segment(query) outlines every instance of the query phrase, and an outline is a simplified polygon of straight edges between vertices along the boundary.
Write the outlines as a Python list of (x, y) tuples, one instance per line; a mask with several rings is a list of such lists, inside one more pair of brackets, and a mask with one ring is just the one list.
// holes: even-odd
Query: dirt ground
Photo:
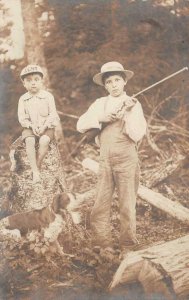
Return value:
[[(89, 200), (81, 209), (83, 218), (82, 224), (76, 227), (70, 226), (67, 234), (63, 233), (60, 237), (60, 243), (64, 246), (65, 252), (71, 255), (63, 257), (56, 255), (45, 256), (37, 254), (32, 250), (26, 242), (13, 245), (7, 241), (1, 241), (0, 287), (0, 299), (33, 299), (39, 300), (44, 299), (50, 300), (59, 299), (78, 300), (88, 299), (92, 300), (111, 299), (142, 300), (146, 298), (142, 289), (138, 283), (128, 287), (121, 287), (112, 294), (108, 293), (108, 288), (113, 276), (121, 261), (119, 257), (119, 248), (117, 248), (119, 233), (119, 210), (117, 197), (115, 194), (112, 204), (112, 216), (111, 223), (115, 249), (113, 252), (107, 252), (102, 249), (93, 249), (90, 244), (91, 240), (89, 222), (89, 216), (95, 198)], [(145, 203), (138, 199), (137, 208), (137, 237), (140, 244), (139, 249), (178, 238), (188, 233), (189, 229), (182, 223)], [(73, 186), (73, 191), (77, 193), (83, 193), (96, 187), (97, 180), (97, 176), (88, 170), (84, 170), (81, 163), (84, 158), (89, 157), (98, 161), (99, 151), (95, 145), (86, 145), (80, 147), (76, 156), (68, 163), (64, 166), (69, 184)], [(186, 158), (182, 164), (169, 176), (154, 187), (153, 190), (158, 191), (171, 200), (180, 202), (184, 206), (189, 207), (188, 200), (189, 189), (188, 162), (186, 152), (181, 152)], [(14, 138), (10, 133), (9, 135), (11, 124), (8, 123), (1, 136), (0, 185), (0, 190), (1, 202), (10, 186), (10, 164), (8, 156), (8, 146)], [(139, 150), (141, 165), (141, 182), (145, 185), (144, 175), (148, 173), (152, 175), (156, 173), (157, 168), (161, 165), (162, 158), (150, 149), (146, 140)], [(81, 137), (75, 130), (75, 121), (68, 118), (64, 118), (62, 123), (65, 129), (65, 136), (68, 147), (70, 151), (74, 148)], [(157, 299), (163, 299), (161, 295), (152, 295), (152, 300)], [(163, 151), (167, 152), (167, 144), (159, 145)], [(19, 128), (15, 131), (15, 138), (19, 135)], [(168, 149), (171, 157), (171, 144)], [(1, 217), (5, 216), (1, 210)], [(12, 113), (8, 117), (11, 120)]]
[[(37, 254), (30, 247), (26, 241), (14, 244), (1, 240), (1, 272), (0, 278), (1, 290), (0, 299), (64, 299), (72, 300), (87, 299), (146, 299), (141, 286), (137, 283), (132, 286), (118, 288), (113, 294), (108, 292), (108, 287), (121, 261), (119, 257), (120, 252), (118, 247), (119, 229), (119, 207), (116, 193), (112, 202), (112, 209), (111, 226), (115, 248), (111, 251), (99, 248), (92, 248), (89, 221), (89, 217), (94, 199), (90, 199), (81, 207), (82, 219), (82, 223), (78, 225), (69, 224), (66, 231), (60, 235), (59, 240), (65, 251), (69, 256), (62, 257), (56, 254), (46, 255)], [(188, 233), (189, 228), (182, 223), (146, 203), (138, 199), (137, 208), (137, 237), (140, 243), (138, 249), (142, 249), (155, 244), (178, 238)], [(98, 160), (98, 151), (92, 146), (85, 146), (80, 149), (78, 156), (72, 159), (69, 164), (65, 165), (66, 174), (68, 182), (73, 185), (73, 191), (77, 193), (84, 193), (88, 190), (95, 188), (97, 181), (97, 176), (90, 171), (82, 169), (81, 162), (84, 157), (89, 157)], [(188, 189), (187, 185), (181, 185), (182, 179), (182, 175), (178, 180), (178, 175), (174, 174), (158, 185), (155, 189), (174, 201), (178, 201), (184, 205), (187, 205), (187, 199)], [(0, 163), (0, 167), (4, 177), (0, 176), (1, 182), (8, 184), (9, 168), (9, 164), (6, 160)], [(158, 298), (154, 295), (151, 299), (162, 299), (162, 295)], [(187, 176), (183, 176), (185, 180)]]

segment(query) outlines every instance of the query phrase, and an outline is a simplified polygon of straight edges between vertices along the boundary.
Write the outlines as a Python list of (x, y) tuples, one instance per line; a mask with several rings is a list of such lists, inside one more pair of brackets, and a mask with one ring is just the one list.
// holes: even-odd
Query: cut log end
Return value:
[(139, 282), (142, 286), (146, 294), (162, 294), (166, 299), (173, 300), (182, 298), (186, 299), (189, 295), (189, 273), (188, 269), (189, 259), (189, 235), (179, 238), (179, 239), (138, 251), (129, 253), (121, 263), (109, 287), (110, 292), (121, 284), (129, 284), (135, 282)]

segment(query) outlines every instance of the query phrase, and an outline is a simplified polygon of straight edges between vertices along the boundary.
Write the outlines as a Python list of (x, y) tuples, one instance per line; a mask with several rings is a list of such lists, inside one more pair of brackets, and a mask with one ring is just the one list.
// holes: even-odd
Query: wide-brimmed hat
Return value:
[(21, 79), (27, 75), (34, 73), (40, 73), (42, 76), (43, 78), (44, 74), (44, 73), (42, 69), (39, 65), (28, 65), (24, 68), (23, 68), (20, 74)]
[(135, 73), (129, 70), (125, 70), (123, 66), (123, 65), (118, 62), (113, 61), (111, 62), (105, 63), (101, 68), (101, 72), (94, 75), (93, 80), (96, 84), (103, 86), (104, 86), (103, 82), (102, 81), (102, 77), (104, 73), (111, 72), (122, 72), (126, 75), (126, 80), (132, 79), (131, 78), (134, 74)]

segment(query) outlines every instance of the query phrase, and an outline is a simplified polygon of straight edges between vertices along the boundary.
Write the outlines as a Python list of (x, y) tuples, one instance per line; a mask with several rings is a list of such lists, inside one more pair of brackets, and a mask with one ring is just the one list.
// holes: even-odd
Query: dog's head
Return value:
[(52, 205), (52, 208), (55, 214), (61, 213), (60, 212), (61, 209), (66, 209), (70, 202), (70, 198), (68, 194), (64, 192), (59, 194), (58, 194), (54, 197)]
[(74, 223), (77, 224), (81, 222), (80, 214), (78, 211), (80, 202), (82, 202), (79, 200), (77, 201), (75, 194), (71, 193), (62, 192), (54, 197), (52, 205), (52, 208), (55, 214), (57, 214), (61, 213), (61, 210), (67, 210), (70, 214), (72, 217)]

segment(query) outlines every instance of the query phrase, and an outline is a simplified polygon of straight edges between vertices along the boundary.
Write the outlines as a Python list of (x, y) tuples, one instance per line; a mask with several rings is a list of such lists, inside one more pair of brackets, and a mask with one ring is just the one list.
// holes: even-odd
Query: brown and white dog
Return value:
[(41, 209), (38, 209), (26, 212), (18, 213), (9, 216), (5, 218), (0, 221), (0, 229), (5, 228), (5, 230), (10, 229), (8, 230), (12, 231), (16, 229), (20, 231), (21, 235), (24, 235), (34, 230), (39, 231), (43, 229), (44, 234), (44, 238), (50, 242), (56, 244), (59, 254), (64, 254), (61, 252), (61, 248), (57, 240), (58, 236), (62, 231), (64, 227), (65, 223), (64, 216), (64, 210), (68, 211), (72, 217), (73, 223), (78, 224), (80, 221), (80, 214), (77, 210), (79, 205), (81, 202), (79, 199), (77, 202), (75, 195), (71, 193), (62, 192), (54, 197), (52, 204), (48, 205), (48, 206)]
[[(40, 229), (48, 227), (48, 225), (54, 221), (55, 219), (56, 214), (61, 214), (61, 210), (63, 210), (67, 209), (71, 215), (72, 217), (72, 208), (75, 207), (75, 196), (71, 193), (67, 193), (63, 192), (63, 193), (56, 195), (53, 200), (52, 204), (48, 205), (48, 206), (41, 209), (38, 209), (26, 212), (18, 213), (9, 216), (5, 218), (0, 221), (4, 223), (6, 228), (9, 229), (19, 229), (21, 233), (21, 234), (25, 234), (29, 231), (34, 230), (40, 230)], [(75, 224), (75, 217), (73, 217), (73, 221)], [(75, 215), (74, 213), (73, 216)]]

